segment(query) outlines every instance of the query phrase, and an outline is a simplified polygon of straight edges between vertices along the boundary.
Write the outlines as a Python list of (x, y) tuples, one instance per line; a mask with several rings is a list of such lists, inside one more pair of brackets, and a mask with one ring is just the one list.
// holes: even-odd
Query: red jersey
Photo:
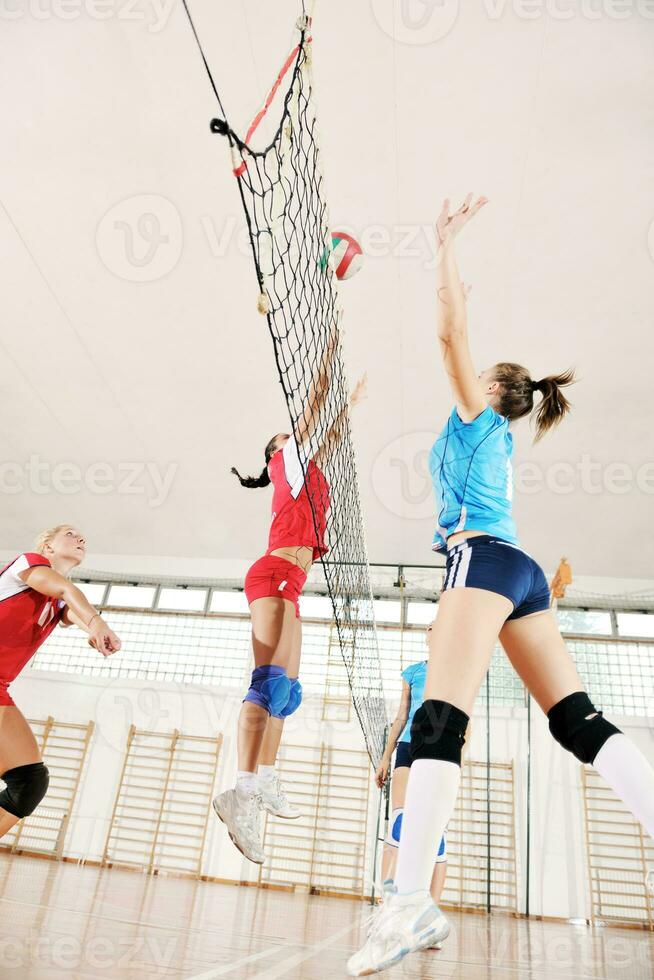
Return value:
[(50, 567), (50, 561), (43, 555), (25, 552), (0, 571), (0, 688), (7, 686), (19, 674), (60, 621), (66, 604), (61, 600), (43, 595), (33, 589), (19, 577), (19, 573), (36, 566)]
[(268, 554), (277, 549), (301, 546), (312, 547), (314, 560), (327, 552), (325, 544), (326, 518), (330, 504), (328, 483), (322, 472), (312, 459), (305, 459), (306, 477), (306, 487), (303, 469), (294, 437), (290, 437), (282, 449), (274, 454), (268, 465), (268, 471), (274, 488), (272, 504), (272, 520), (269, 536)]

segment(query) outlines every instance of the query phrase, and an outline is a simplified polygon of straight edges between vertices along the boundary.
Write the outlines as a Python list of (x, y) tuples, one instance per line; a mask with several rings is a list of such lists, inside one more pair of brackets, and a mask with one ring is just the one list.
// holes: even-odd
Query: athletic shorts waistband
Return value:
[(448, 557), (468, 548), (481, 544), (499, 544), (507, 546), (526, 554), (520, 546), (512, 542), (507, 541), (496, 536), (483, 534), (485, 535), (476, 535), (466, 539), (447, 549), (447, 555)]

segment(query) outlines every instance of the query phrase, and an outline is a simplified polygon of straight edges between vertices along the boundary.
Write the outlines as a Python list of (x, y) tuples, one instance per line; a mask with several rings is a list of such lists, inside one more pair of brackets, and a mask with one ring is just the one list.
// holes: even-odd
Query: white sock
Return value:
[(272, 766), (259, 764), (258, 767), (257, 773), (259, 780), (264, 782), (269, 781), (272, 779), (275, 773), (275, 767), (273, 764)]
[(243, 793), (252, 793), (257, 791), (258, 787), (258, 778), (256, 773), (247, 771), (238, 771), (237, 774), (236, 788)]
[(612, 735), (604, 744), (592, 764), (654, 840), (654, 769), (639, 748), (624, 733)]
[(448, 761), (429, 759), (418, 759), (411, 766), (405, 802), (395, 881), (400, 896), (417, 891), (429, 891), (433, 870), (434, 855), (437, 851), (446, 826), (454, 808), (460, 780), (461, 768), (456, 764)]

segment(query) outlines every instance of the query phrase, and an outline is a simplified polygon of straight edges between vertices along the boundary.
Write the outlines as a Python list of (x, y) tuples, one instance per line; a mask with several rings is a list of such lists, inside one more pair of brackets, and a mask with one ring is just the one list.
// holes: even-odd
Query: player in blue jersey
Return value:
[[(400, 702), (395, 719), (391, 726), (386, 747), (376, 774), (377, 785), (381, 788), (386, 784), (394, 752), (395, 759), (391, 790), (392, 814), (382, 860), (382, 877), (385, 889), (392, 885), (398, 846), (400, 839), (406, 790), (411, 763), (409, 750), (411, 725), (416, 712), (423, 703), (428, 661), (413, 663), (402, 672), (402, 688)], [(430, 892), (435, 903), (440, 901), (445, 881), (447, 856), (445, 831), (437, 847), (430, 887)], [(433, 624), (427, 628), (426, 642), (428, 646)]]
[(520, 548), (511, 512), (512, 493), (510, 424), (535, 413), (536, 440), (561, 421), (570, 408), (562, 389), (573, 382), (572, 371), (534, 381), (526, 367), (506, 361), (476, 373), (469, 348), (465, 297), (453, 251), (456, 235), (487, 202), (469, 195), (459, 210), (452, 214), (447, 200), (438, 219), (438, 336), (443, 365), (456, 404), (432, 450), (430, 464), (437, 501), (438, 526), (433, 547), (447, 551), (446, 575), (430, 643), (430, 660), (423, 704), (415, 715), (411, 731), (411, 760), (394, 892), (387, 894), (364, 948), (349, 959), (347, 972), (356, 977), (388, 969), (408, 954), (446, 938), (450, 926), (429, 893), (433, 856), (454, 807), (460, 779), (461, 752), (469, 717), (498, 638), (514, 668), (547, 717), (552, 736), (583, 763), (593, 765), (650, 835), (654, 838), (654, 771), (638, 748), (597, 710), (589, 698), (551, 612), (547, 582), (539, 565)]

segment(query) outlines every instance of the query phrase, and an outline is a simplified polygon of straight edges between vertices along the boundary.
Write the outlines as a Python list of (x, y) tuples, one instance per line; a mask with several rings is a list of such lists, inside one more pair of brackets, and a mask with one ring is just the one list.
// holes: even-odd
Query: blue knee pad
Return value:
[(387, 845), (397, 848), (399, 844), (401, 832), (403, 814), (404, 812), (403, 808), (393, 810), (389, 824), (388, 833), (386, 840)]
[(243, 701), (253, 703), (265, 709), (271, 716), (278, 716), (288, 703), (291, 691), (291, 683), (284, 668), (274, 665), (265, 665), (254, 669), (251, 680), (251, 685)]
[(277, 714), (273, 713), (273, 717), (285, 718), (294, 713), (300, 706), (302, 699), (302, 686), (298, 679), (296, 678), (291, 680), (290, 695), (286, 706)]

